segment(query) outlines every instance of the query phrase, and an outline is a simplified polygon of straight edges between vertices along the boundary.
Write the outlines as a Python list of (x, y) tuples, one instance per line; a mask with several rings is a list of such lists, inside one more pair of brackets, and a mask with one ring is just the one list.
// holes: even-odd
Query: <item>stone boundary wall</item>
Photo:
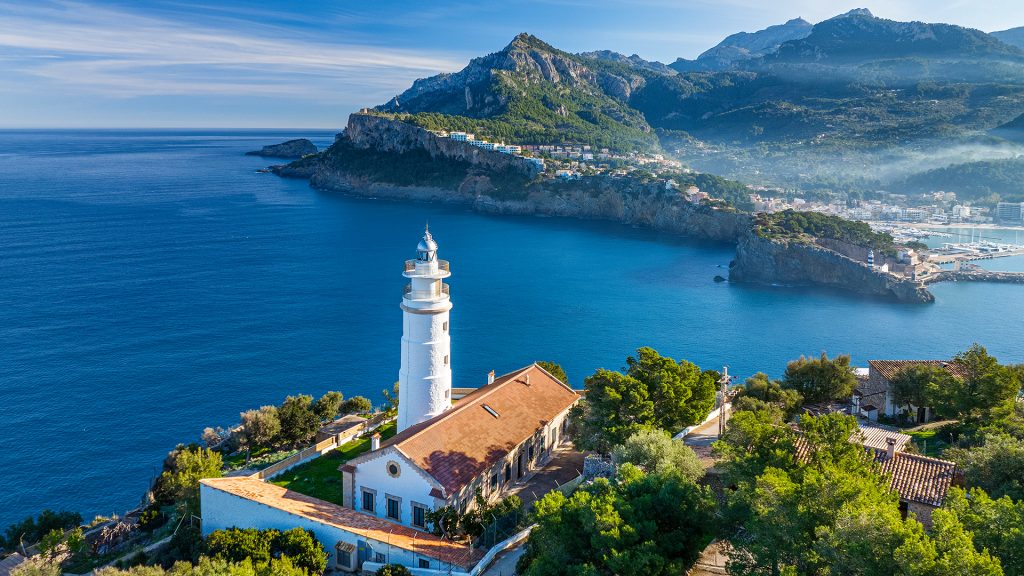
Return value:
[(356, 438), (367, 431), (374, 429), (391, 420), (390, 418), (375, 417), (344, 432), (310, 446), (287, 458), (253, 474), (252, 476), (262, 480), (268, 480), (294, 467), (316, 458)]

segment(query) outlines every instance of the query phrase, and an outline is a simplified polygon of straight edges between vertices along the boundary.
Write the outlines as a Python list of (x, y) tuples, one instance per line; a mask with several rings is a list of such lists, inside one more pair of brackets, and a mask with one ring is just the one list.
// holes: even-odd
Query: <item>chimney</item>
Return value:
[(896, 449), (896, 439), (892, 438), (886, 438), (887, 448), (887, 459), (892, 459), (895, 457)]
[(493, 384), (493, 383), (495, 379), (495, 372), (496, 371), (492, 370), (488, 373), (488, 377), (487, 384)]
[(530, 376), (531, 375), (527, 374), (525, 376), (525, 384), (526, 386), (530, 386)]
[(381, 437), (380, 433), (374, 433), (371, 437), (371, 451), (377, 451), (380, 447), (380, 441)]

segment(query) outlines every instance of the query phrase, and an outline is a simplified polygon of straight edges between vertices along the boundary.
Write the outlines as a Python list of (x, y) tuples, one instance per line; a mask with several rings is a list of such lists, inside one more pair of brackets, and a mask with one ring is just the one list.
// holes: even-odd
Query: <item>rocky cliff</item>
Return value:
[[(568, 181), (536, 179), (536, 166), (520, 157), (481, 149), (466, 143), (436, 136), (430, 132), (409, 124), (372, 114), (353, 114), (345, 131), (332, 146), (319, 155), (272, 168), (283, 177), (308, 178), (314, 188), (364, 196), (466, 204), (477, 211), (499, 214), (540, 215), (613, 220), (700, 239), (733, 243), (751, 226), (751, 217), (745, 213), (686, 202), (680, 195), (655, 182), (644, 183), (635, 179), (600, 176)], [(441, 168), (433, 173), (425, 173), (427, 168)], [(412, 163), (418, 163), (419, 169), (408, 169)]]
[(764, 239), (752, 231), (741, 236), (737, 245), (736, 259), (730, 264), (729, 280), (733, 282), (745, 282), (787, 285), (820, 285), (855, 291), (862, 294), (889, 298), (904, 302), (934, 302), (934, 297), (922, 284), (887, 273), (874, 270), (862, 263), (819, 245), (793, 240)]
[(464, 204), (479, 212), (498, 214), (537, 215), (611, 220), (698, 239), (737, 244), (736, 258), (730, 268), (730, 281), (772, 284), (821, 285), (908, 302), (931, 302), (934, 298), (923, 286), (891, 274), (878, 272), (840, 253), (810, 242), (768, 240), (753, 233), (753, 216), (743, 212), (685, 201), (679, 193), (660, 184), (627, 177), (593, 176), (568, 181), (536, 177), (526, 160), (437, 136), (415, 126), (374, 115), (353, 115), (345, 132), (323, 153), (275, 168), (280, 176), (308, 178), (314, 188), (362, 196)]
[(246, 155), (280, 158), (301, 158), (310, 154), (316, 154), (318, 151), (317, 147), (309, 139), (294, 139), (279, 144), (264, 146), (261, 150), (246, 152)]
[(434, 158), (443, 158), (466, 162), (481, 169), (499, 171), (512, 170), (528, 177), (533, 177), (540, 170), (533, 164), (519, 156), (483, 149), (468, 143), (440, 137), (420, 127), (386, 117), (369, 114), (352, 114), (342, 138), (358, 148), (394, 153), (402, 153), (416, 151), (424, 151)]

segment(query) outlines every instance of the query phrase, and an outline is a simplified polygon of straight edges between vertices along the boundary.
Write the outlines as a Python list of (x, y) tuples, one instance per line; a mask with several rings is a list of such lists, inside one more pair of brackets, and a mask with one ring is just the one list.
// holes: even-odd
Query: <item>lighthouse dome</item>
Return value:
[(428, 227), (423, 237), (417, 246), (417, 260), (425, 262), (432, 262), (435, 260), (438, 247), (437, 243), (433, 239)]
[(433, 239), (431, 235), (428, 230), (423, 238), (419, 243), (417, 247), (417, 251), (436, 251), (438, 247), (437, 243)]

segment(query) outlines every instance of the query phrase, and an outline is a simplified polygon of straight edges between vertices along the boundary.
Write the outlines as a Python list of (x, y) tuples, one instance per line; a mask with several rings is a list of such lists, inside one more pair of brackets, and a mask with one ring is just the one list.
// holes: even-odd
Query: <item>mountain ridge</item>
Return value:
[(989, 35), (991, 35), (1008, 44), (1024, 49), (1024, 26), (993, 32)]
[(755, 32), (737, 32), (727, 37), (718, 44), (702, 53), (694, 60), (678, 59), (668, 66), (678, 72), (717, 71), (727, 70), (740, 61), (757, 58), (775, 50), (784, 42), (805, 37), (810, 33), (813, 26), (801, 18), (794, 18), (782, 24), (770, 26)]
[(856, 9), (811, 26), (800, 18), (778, 25), (799, 37), (787, 39), (758, 32), (732, 35), (717, 46), (742, 43), (749, 57), (755, 49), (765, 53), (727, 64), (727, 71), (680, 71), (671, 66), (607, 50), (571, 54), (526, 33), (519, 34), (500, 51), (472, 59), (462, 71), (417, 80), (408, 90), (374, 109), (431, 130), (464, 130), (492, 140), (524, 144), (589, 145), (621, 151), (672, 151), (695, 167), (741, 179), (754, 178), (769, 185), (789, 185), (819, 178), (849, 177), (865, 170), (849, 163), (834, 163), (837, 157), (854, 155), (862, 167), (880, 153), (891, 157), (984, 138), (999, 139), (1011, 133), (998, 129), (1024, 114), (1024, 51), (983, 32), (955, 25), (892, 21), (875, 17), (867, 9)]

